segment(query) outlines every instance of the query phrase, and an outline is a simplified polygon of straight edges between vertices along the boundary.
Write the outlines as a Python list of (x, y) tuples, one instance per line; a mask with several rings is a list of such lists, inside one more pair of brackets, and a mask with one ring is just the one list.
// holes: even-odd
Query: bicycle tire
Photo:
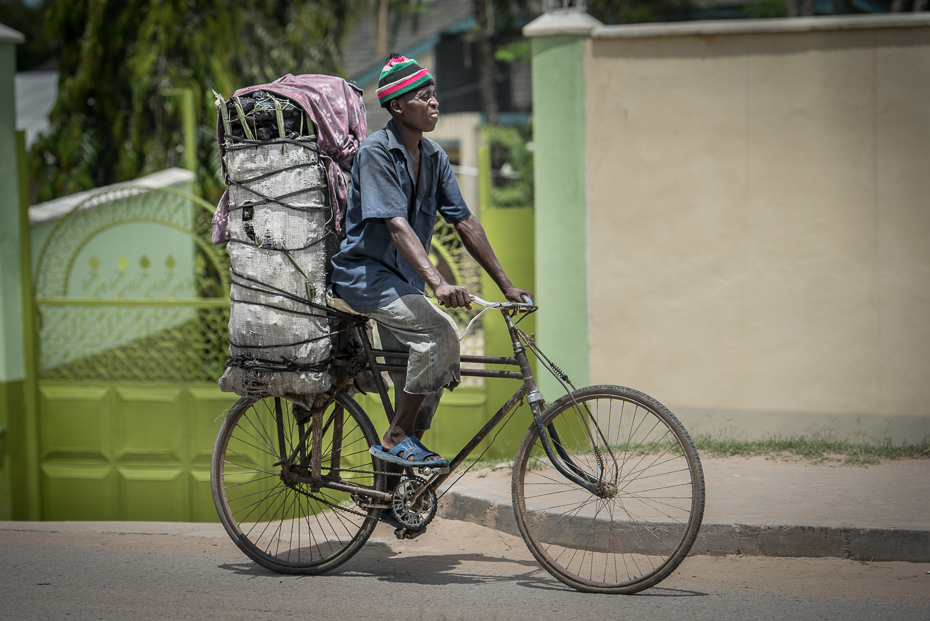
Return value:
[(535, 424), (531, 426), (519, 447), (513, 470), (512, 495), (517, 526), (527, 546), (539, 563), (558, 580), (578, 591), (629, 595), (656, 585), (674, 571), (690, 551), (702, 523), (705, 496), (703, 475), (698, 454), (690, 437), (671, 412), (651, 397), (626, 387), (599, 385), (579, 389), (552, 403), (542, 414), (552, 445), (570, 472), (585, 473), (594, 481), (616, 482), (615, 490), (599, 497), (556, 471), (544, 450)]
[[(314, 491), (306, 484), (286, 484), (281, 477), (279, 442), (274, 402), (280, 402), (285, 425), (284, 440), (290, 455), (302, 435), (289, 402), (272, 398), (261, 400), (242, 398), (230, 410), (219, 431), (211, 459), (211, 490), (220, 519), (234, 543), (253, 561), (275, 572), (291, 574), (322, 574), (344, 563), (362, 547), (375, 529), (381, 509), (360, 509), (346, 493), (324, 488)], [(340, 393), (325, 412), (322, 437), (322, 474), (382, 490), (385, 480), (367, 449), (379, 441), (373, 426), (363, 409), (348, 395)], [(340, 410), (342, 421), (341, 446), (333, 442)], [(309, 456), (313, 442), (308, 434), (304, 449)]]

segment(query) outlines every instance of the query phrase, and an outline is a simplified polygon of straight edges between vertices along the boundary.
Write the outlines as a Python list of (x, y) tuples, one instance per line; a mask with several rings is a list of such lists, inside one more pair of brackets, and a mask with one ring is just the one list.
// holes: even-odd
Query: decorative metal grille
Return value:
[(215, 382), (225, 365), (228, 347), (229, 287), (228, 264), (224, 251), (213, 248), (208, 239), (212, 207), (200, 198), (170, 189), (123, 188), (93, 196), (60, 220), (53, 229), (40, 255), (35, 292), (40, 324), (40, 374), (43, 379), (76, 381)]
[[(441, 218), (436, 218), (431, 247), (431, 259), (443, 275), (450, 283), (466, 287), (470, 292), (480, 295), (481, 274), (479, 267), (466, 251), (453, 226), (447, 223)], [(443, 309), (456, 320), (460, 326), (464, 327), (478, 311), (478, 309), (468, 310), (463, 308), (451, 309)]]
[[(472, 293), (481, 295), (481, 275), (480, 268), (465, 249), (453, 226), (447, 223), (441, 218), (437, 218), (434, 229), (430, 256), (433, 261), (449, 282), (464, 286)], [(461, 350), (463, 354), (484, 355), (484, 337), (480, 322), (476, 323), (461, 342)], [(464, 308), (448, 309), (443, 307), (444, 311), (451, 315), (458, 325), (460, 330), (464, 329), (475, 315), (480, 312), (480, 308), (475, 307), (470, 311)], [(462, 377), (462, 384), (468, 386), (483, 386), (485, 382), (484, 378), (476, 377)], [(470, 365), (480, 367), (484, 365)]]

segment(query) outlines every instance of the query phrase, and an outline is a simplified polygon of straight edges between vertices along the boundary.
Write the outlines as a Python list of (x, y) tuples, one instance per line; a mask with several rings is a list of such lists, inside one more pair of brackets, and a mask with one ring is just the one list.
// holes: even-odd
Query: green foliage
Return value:
[(762, 456), (773, 457), (787, 455), (799, 457), (818, 462), (830, 460), (838, 460), (850, 465), (866, 465), (878, 463), (883, 459), (918, 458), (930, 458), (930, 437), (926, 437), (921, 441), (908, 444), (894, 445), (889, 438), (871, 441), (866, 439), (859, 441), (842, 440), (828, 434), (816, 433), (811, 435), (775, 436), (764, 440), (750, 441), (704, 434), (694, 437), (696, 447), (702, 452), (714, 457), (741, 457)]
[(42, 27), (45, 13), (49, 4), (49, 0), (41, 0), (37, 2), (26, 2), (22, 0), (0, 0), (0, 22), (9, 27), (22, 33), (26, 39), (24, 43), (16, 46), (16, 72), (25, 71), (33, 69), (38, 65), (52, 58), (54, 49), (50, 40), (46, 37)]
[(179, 164), (182, 160), (183, 134), (178, 88), (194, 89), (199, 130), (197, 147), (200, 186), (205, 197), (213, 201), (221, 190), (215, 139), (215, 116), (211, 88), (228, 96), (239, 87), (270, 81), (286, 73), (339, 73), (339, 44), (352, 4), (334, 0), (305, 3), (251, 0), (235, 3), (206, 0), (197, 3), (178, 0), (59, 0), (49, 5), (45, 27), (50, 37), (59, 42), (59, 98), (50, 116), (51, 130), (31, 148), (30, 174), (36, 202), (126, 180)]
[(642, 23), (658, 21), (670, 13), (686, 13), (694, 3), (692, 0), (589, 0), (586, 4), (587, 11), (593, 16), (606, 24)]
[(787, 16), (784, 0), (762, 0), (764, 1), (744, 6), (742, 10), (746, 18), (779, 18)]
[(491, 201), (492, 207), (526, 207), (534, 205), (534, 159), (532, 149), (532, 124), (521, 127), (485, 125), (482, 130), (483, 138), (491, 148), (492, 171), (500, 171), (501, 175), (492, 177)]
[(525, 40), (521, 40), (498, 47), (494, 54), (497, 61), (510, 63), (517, 62), (526, 65), (530, 65), (531, 59), (531, 49), (529, 41)]

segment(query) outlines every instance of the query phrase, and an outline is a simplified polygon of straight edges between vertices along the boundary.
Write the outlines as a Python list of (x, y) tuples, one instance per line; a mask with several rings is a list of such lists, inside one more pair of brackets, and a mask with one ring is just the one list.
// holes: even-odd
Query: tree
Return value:
[(216, 198), (223, 183), (212, 173), (218, 169), (215, 139), (215, 116), (211, 88), (228, 96), (238, 87), (267, 82), (289, 72), (339, 73), (339, 42), (347, 26), (353, 4), (335, 0), (320, 0), (310, 3), (245, 0), (240, 2), (168, 0), (58, 0), (49, 6), (45, 25), (48, 35), (58, 43), (59, 95), (50, 117), (51, 130), (32, 147), (30, 168), (35, 200), (41, 201), (130, 179), (177, 164), (183, 151), (182, 126), (178, 89), (193, 88), (199, 125), (197, 151), (199, 182), (206, 197)]
[(613, 24), (636, 23), (659, 21), (664, 14), (675, 12), (686, 14), (693, 4), (690, 0), (588, 0), (586, 8), (590, 14), (605, 24)]
[(496, 85), (498, 74), (491, 40), (494, 34), (494, 17), (490, 0), (474, 0), (474, 9), (476, 24), (473, 33), (474, 40), (476, 44), (476, 52), (480, 95), (482, 110), (488, 123), (495, 126), (498, 122), (498, 111)]
[(3, 24), (16, 30), (23, 34), (26, 39), (24, 43), (16, 46), (16, 68), (17, 72), (32, 70), (51, 58), (54, 50), (50, 42), (43, 32), (42, 25), (45, 13), (49, 4), (49, 0), (28, 1), (24, 0), (0, 0), (0, 20)]

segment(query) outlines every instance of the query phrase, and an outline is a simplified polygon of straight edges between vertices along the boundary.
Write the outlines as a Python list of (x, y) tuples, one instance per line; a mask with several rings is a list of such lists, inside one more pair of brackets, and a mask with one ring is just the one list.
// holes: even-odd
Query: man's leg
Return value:
[[(422, 394), (412, 394), (402, 391), (393, 421), (382, 439), (382, 447), (386, 450), (392, 449), (406, 438), (416, 434), (415, 423), (420, 408), (428, 395)], [(422, 437), (422, 433), (417, 437)]]
[[(372, 317), (378, 322), (382, 348), (386, 350), (407, 351), (410, 355), (407, 364), (407, 373), (395, 372), (390, 373), (395, 389), (395, 416), (381, 444), (386, 449), (391, 449), (411, 435), (421, 438), (430, 425), (444, 387), (457, 385), (459, 378), (459, 344), (457, 327), (451, 318), (433, 305), (424, 295), (407, 295), (372, 313)], [(388, 361), (395, 364), (403, 361), (394, 359)]]

